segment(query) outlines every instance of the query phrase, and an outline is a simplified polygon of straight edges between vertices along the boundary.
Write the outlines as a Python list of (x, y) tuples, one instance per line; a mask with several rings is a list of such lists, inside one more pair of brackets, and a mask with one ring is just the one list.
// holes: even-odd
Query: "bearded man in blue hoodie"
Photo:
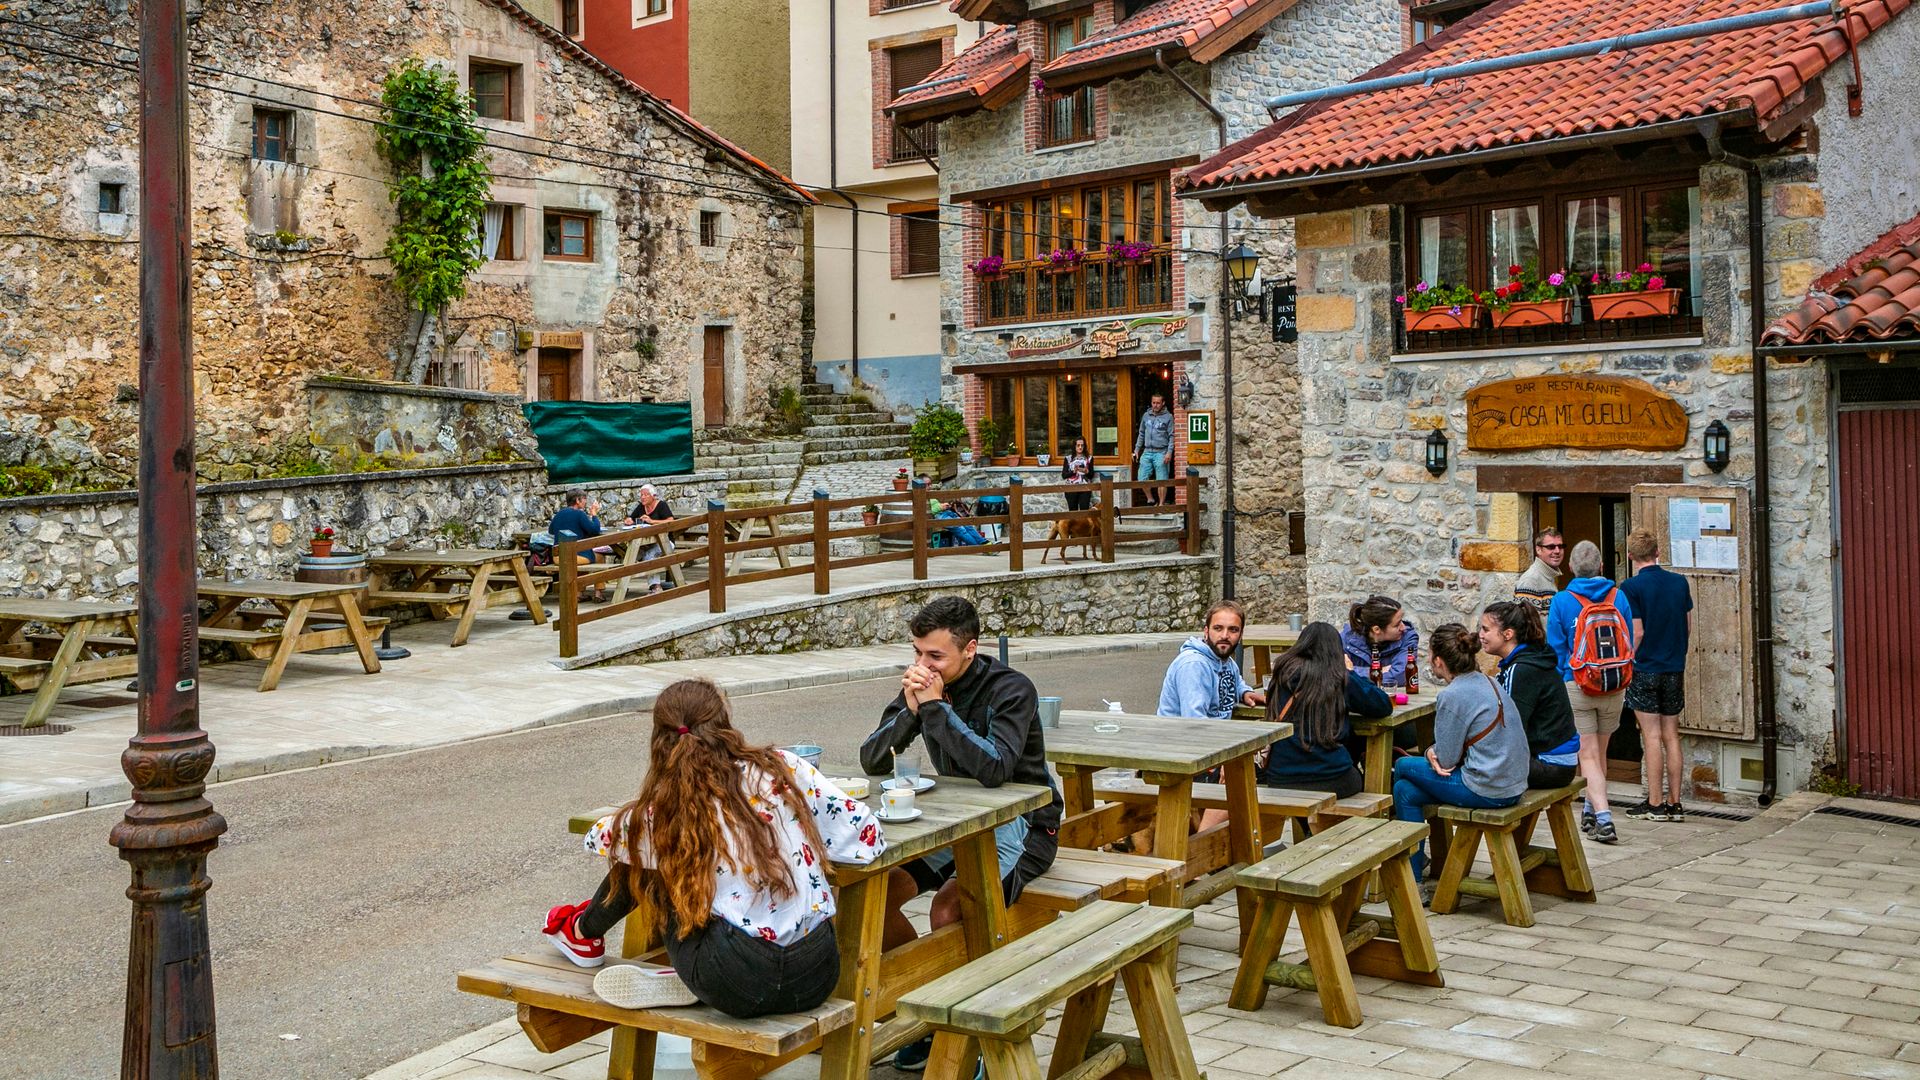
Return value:
[(1244, 631), (1245, 612), (1235, 600), (1221, 600), (1213, 604), (1204, 615), (1202, 633), (1188, 639), (1167, 670), (1156, 714), (1165, 717), (1229, 719), (1236, 705), (1265, 705), (1265, 692), (1248, 686), (1234, 657)]

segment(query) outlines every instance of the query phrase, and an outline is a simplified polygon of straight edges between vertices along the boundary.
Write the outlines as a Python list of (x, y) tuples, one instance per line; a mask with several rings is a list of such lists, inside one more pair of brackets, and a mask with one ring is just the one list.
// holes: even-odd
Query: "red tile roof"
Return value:
[(1798, 309), (1772, 323), (1763, 334), (1763, 344), (1808, 344), (1885, 341), (1896, 338), (1920, 340), (1920, 216), (1893, 229), (1815, 283)]
[[(1850, 7), (1845, 25), (1826, 19), (1794, 21), (1698, 38), (1327, 100), (1304, 107), (1186, 172), (1180, 186), (1201, 189), (1268, 182), (1278, 186), (1318, 174), (1427, 158), (1722, 113), (1750, 113), (1760, 123), (1783, 111), (1805, 85), (1848, 54), (1848, 35), (1857, 42), (1909, 7), (1914, 0), (1861, 0)], [(1417, 71), (1779, 7), (1777, 0), (1500, 0), (1365, 75), (1362, 79)]]
[(919, 84), (906, 88), (888, 104), (886, 111), (902, 123), (916, 123), (966, 114), (985, 108), (996, 108), (1017, 98), (1025, 89), (1025, 75), (1031, 64), (1030, 54), (1019, 50), (1015, 27), (1002, 25), (985, 34)]
[(1187, 58), (1205, 64), (1244, 40), (1293, 4), (1296, 0), (1157, 0), (1111, 28), (1100, 31), (1042, 67), (1040, 74), (1049, 87), (1061, 89), (1154, 65), (1155, 50), (1162, 50), (1168, 62)]

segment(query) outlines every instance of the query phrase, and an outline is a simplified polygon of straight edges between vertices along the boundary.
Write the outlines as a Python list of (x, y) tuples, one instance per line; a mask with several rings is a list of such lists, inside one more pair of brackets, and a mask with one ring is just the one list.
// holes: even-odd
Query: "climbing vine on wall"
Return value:
[(422, 382), (444, 308), (465, 294), (467, 275), (485, 260), (478, 238), (492, 179), (483, 155), (486, 144), (471, 102), (454, 73), (410, 58), (390, 71), (383, 85), (381, 118), (376, 135), (376, 148), (399, 177), (390, 193), (398, 220), (384, 251), (393, 263), (395, 284), (416, 314), (412, 354), (401, 373), (413, 382)]

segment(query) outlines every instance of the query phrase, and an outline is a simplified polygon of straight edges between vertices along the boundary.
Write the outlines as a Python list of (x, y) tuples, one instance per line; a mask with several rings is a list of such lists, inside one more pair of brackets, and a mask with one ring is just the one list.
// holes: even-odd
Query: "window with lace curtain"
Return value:
[(483, 213), (480, 234), (480, 248), (485, 258), (494, 261), (519, 261), (522, 257), (519, 241), (522, 208), (514, 204), (488, 203)]

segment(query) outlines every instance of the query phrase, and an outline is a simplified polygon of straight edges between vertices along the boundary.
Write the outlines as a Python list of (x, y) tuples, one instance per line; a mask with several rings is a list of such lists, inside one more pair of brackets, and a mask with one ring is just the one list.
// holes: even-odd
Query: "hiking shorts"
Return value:
[(1630, 691), (1619, 691), (1604, 695), (1589, 695), (1574, 682), (1568, 681), (1564, 684), (1571, 703), (1577, 733), (1582, 737), (1597, 736), (1603, 739), (1610, 737), (1618, 728), (1625, 694)]
[(1625, 706), (1638, 714), (1678, 716), (1685, 710), (1684, 675), (1680, 672), (1664, 673), (1637, 673), (1625, 692)]
[[(1057, 848), (1057, 832), (1033, 829), (1023, 816), (997, 827), (994, 833), (1005, 902), (1011, 904), (1017, 900), (1026, 883), (1047, 871), (1052, 866)], [(921, 892), (934, 891), (955, 875), (956, 869), (952, 848), (943, 848), (907, 863), (901, 868), (911, 875)]]

